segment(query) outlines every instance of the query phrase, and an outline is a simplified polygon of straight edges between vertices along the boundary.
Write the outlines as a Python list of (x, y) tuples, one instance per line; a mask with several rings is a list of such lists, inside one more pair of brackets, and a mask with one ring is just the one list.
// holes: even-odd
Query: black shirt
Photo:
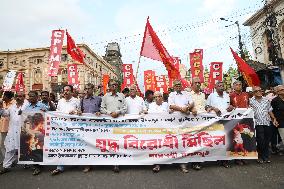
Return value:
[(273, 107), (273, 112), (275, 116), (277, 121), (278, 121), (279, 125), (278, 127), (280, 128), (284, 128), (284, 101), (278, 96), (274, 98), (271, 103), (272, 109)]

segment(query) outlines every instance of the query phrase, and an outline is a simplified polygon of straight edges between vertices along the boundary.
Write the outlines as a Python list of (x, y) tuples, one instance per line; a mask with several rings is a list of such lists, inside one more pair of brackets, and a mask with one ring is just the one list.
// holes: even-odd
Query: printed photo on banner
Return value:
[(23, 123), (21, 129), (20, 140), (19, 159), (19, 163), (38, 164), (38, 163), (43, 161), (43, 155), (44, 135), (45, 131), (44, 129), (44, 125), (45, 121), (44, 114), (43, 112), (23, 112), (22, 117)]

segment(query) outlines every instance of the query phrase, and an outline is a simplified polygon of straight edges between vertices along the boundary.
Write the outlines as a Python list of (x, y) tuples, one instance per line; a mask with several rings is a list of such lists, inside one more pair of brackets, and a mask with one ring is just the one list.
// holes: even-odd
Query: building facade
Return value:
[(41, 48), (26, 49), (11, 51), (0, 51), (0, 84), (2, 85), (4, 79), (6, 74), (10, 70), (15, 70), (18, 72), (24, 72), (24, 81), (25, 87), (27, 92), (31, 90), (46, 90), (54, 92), (59, 92), (62, 86), (68, 83), (67, 64), (78, 64), (78, 68), (80, 85), (80, 89), (84, 89), (86, 83), (92, 83), (96, 86), (101, 85), (102, 81), (102, 76), (105, 74), (109, 75), (111, 79), (118, 79), (117, 75), (115, 71), (111, 65), (101, 57), (94, 52), (85, 44), (80, 44), (76, 45), (86, 54), (85, 61), (85, 65), (73, 60), (70, 55), (67, 54), (66, 46), (63, 46), (62, 51), (61, 63), (59, 68), (58, 75), (54, 77), (47, 76), (49, 65), (49, 61), (48, 63), (50, 49), (49, 47)]
[(266, 65), (271, 67), (275, 66), (279, 66), (282, 77), (282, 82), (284, 77), (284, 63), (283, 59), (284, 49), (284, 0), (266, 0), (263, 8), (262, 8), (254, 14), (247, 20), (245, 21), (244, 25), (250, 27), (252, 40), (252, 44), (254, 52), (254, 56), (255, 60)]

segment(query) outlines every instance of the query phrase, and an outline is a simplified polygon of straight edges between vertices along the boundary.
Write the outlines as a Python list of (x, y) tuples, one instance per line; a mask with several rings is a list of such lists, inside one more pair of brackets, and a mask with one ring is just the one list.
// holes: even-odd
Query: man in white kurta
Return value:
[(3, 163), (3, 168), (0, 172), (0, 174), (3, 174), (10, 171), (11, 165), (12, 167), (13, 162), (17, 161), (18, 157), (19, 156), (17, 156), (20, 143), (20, 133), (22, 121), (21, 118), (21, 111), (25, 109), (29, 102), (25, 100), (25, 94), (22, 92), (20, 92), (16, 94), (16, 104), (13, 104), (9, 109), (2, 112), (2, 115), (5, 116), (10, 117), (9, 125), (9, 129), (4, 143), (6, 150), (5, 157)]

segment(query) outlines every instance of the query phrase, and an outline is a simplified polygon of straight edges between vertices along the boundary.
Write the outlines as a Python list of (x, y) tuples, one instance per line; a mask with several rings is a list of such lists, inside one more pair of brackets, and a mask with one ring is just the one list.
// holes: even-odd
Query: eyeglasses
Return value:
[(117, 86), (117, 84), (111, 84), (111, 86)]
[(154, 98), (163, 97), (161, 95), (159, 96), (154, 96)]
[(173, 85), (176, 87), (181, 87), (181, 84), (175, 84), (177, 85)]
[(93, 88), (85, 88), (85, 90), (88, 90)]

